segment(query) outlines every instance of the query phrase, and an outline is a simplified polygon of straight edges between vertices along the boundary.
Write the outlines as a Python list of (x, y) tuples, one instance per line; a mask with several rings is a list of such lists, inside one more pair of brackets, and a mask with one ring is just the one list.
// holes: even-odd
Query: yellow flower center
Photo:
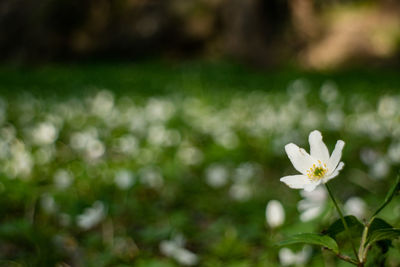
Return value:
[(328, 171), (327, 166), (326, 164), (322, 164), (322, 163), (319, 159), (318, 161), (318, 165), (314, 164), (313, 165), (308, 171), (307, 169), (307, 176), (312, 180), (319, 180), (323, 178), (327, 172)]

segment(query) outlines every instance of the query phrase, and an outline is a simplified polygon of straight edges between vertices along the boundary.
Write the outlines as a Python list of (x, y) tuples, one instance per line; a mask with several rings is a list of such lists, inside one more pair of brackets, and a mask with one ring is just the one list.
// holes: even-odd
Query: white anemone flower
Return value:
[(286, 145), (285, 148), (287, 154), (295, 169), (301, 173), (300, 175), (294, 175), (282, 177), (280, 180), (290, 187), (296, 189), (303, 189), (309, 192), (314, 190), (319, 184), (327, 182), (338, 175), (340, 170), (344, 167), (344, 163), (340, 161), (342, 154), (342, 150), (345, 144), (343, 140), (338, 140), (330, 157), (329, 152), (325, 144), (322, 139), (322, 135), (319, 131), (315, 130), (309, 134), (310, 151), (310, 155), (303, 149), (292, 143)]

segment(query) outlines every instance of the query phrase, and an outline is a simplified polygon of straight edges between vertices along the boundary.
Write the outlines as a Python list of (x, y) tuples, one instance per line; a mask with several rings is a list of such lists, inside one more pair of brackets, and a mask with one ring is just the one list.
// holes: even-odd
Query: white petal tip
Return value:
[(320, 131), (316, 130), (315, 130), (311, 132), (309, 136), (315, 136), (313, 135), (317, 136), (320, 136), (322, 139), (322, 135)]
[(344, 147), (345, 143), (343, 140), (338, 140), (336, 145), (339, 146)]
[(296, 147), (298, 146), (293, 143), (290, 143), (285, 145), (285, 150), (295, 147)]

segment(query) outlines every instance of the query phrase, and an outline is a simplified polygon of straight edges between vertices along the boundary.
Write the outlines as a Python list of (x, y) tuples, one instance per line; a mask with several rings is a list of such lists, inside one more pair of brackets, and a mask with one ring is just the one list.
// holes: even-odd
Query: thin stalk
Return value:
[(359, 249), (358, 256), (359, 254), (359, 259), (361, 259), (361, 261), (364, 261), (364, 255), (365, 243), (367, 238), (369, 227), (370, 224), (368, 223), (364, 228), (362, 235), (361, 242)]
[(351, 232), (350, 234), (349, 228), (346, 221), (345, 220), (342, 212), (337, 203), (329, 186), (326, 182), (325, 185), (329, 194), (329, 195), (332, 200), (337, 211), (338, 212), (343, 224), (346, 231), (350, 240), (351, 244), (354, 254), (357, 259), (358, 262), (360, 262), (360, 260), (353, 241), (351, 237)]
[(331, 249), (325, 248), (323, 246), (323, 250), (327, 250), (330, 251), (336, 255), (336, 256), (344, 261), (345, 261), (357, 266), (359, 265), (359, 262), (346, 255), (343, 255), (339, 253), (334, 253)]
[(400, 176), (399, 174), (396, 178), (395, 184), (392, 187), (389, 191), (386, 197), (384, 202), (372, 216), (371, 221), (375, 218), (375, 216), (387, 206), (391, 201), (395, 195), (398, 189), (399, 191), (400, 187)]

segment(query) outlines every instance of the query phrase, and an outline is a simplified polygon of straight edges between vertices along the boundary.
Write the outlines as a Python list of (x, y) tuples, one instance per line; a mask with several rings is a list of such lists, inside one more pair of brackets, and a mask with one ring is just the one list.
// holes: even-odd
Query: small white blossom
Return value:
[(61, 169), (59, 171), (58, 169), (54, 175), (54, 180), (55, 186), (59, 189), (65, 189), (69, 187), (72, 183), (74, 178), (73, 177), (69, 171)]
[(319, 186), (312, 192), (308, 192), (303, 190), (300, 193), (303, 198), (304, 199), (300, 200), (297, 206), (298, 210), (301, 212), (300, 217), (300, 221), (306, 222), (314, 219), (320, 215), (324, 210), (327, 200), (327, 194), (326, 189), (325, 191), (323, 187)]
[(370, 173), (373, 178), (377, 179), (381, 179), (388, 175), (388, 174), (390, 170), (390, 166), (388, 162), (383, 158), (379, 158), (376, 162), (374, 162), (370, 168)]
[(145, 167), (139, 170), (140, 181), (144, 184), (145, 184), (153, 188), (160, 188), (163, 186), (164, 182), (163, 176), (159, 170), (159, 169), (149, 166), (147, 167)]
[(252, 190), (251, 190), (250, 186), (244, 183), (235, 183), (237, 184), (233, 184), (230, 188), (229, 193), (232, 198), (238, 201), (245, 201), (251, 198), (252, 194)]
[(78, 215), (77, 219), (77, 223), (80, 228), (84, 230), (88, 230), (96, 225), (102, 221), (102, 220), (105, 216), (105, 208), (103, 203), (99, 201), (96, 201), (93, 205), (92, 207), (86, 208), (82, 214)]
[(346, 214), (351, 215), (353, 215), (360, 219), (363, 219), (365, 215), (366, 207), (366, 203), (361, 198), (357, 197), (350, 197), (346, 202), (344, 205), (344, 209)]
[(295, 253), (291, 250), (288, 248), (284, 248), (280, 249), (279, 254), (279, 259), (282, 266), (288, 266), (292, 265), (301, 266), (305, 264), (311, 256), (312, 250), (310, 246), (304, 246), (302, 250), (302, 251)]
[(192, 266), (197, 264), (198, 262), (198, 256), (192, 252), (188, 250), (183, 247), (185, 242), (184, 240), (179, 237), (181, 236), (177, 236), (177, 237), (171, 240), (165, 240), (160, 243), (160, 249), (161, 253), (168, 257), (170, 257), (174, 259), (180, 264), (186, 266)]
[(223, 186), (227, 183), (229, 174), (228, 170), (225, 166), (217, 164), (213, 164), (206, 169), (206, 180), (209, 185), (214, 188), (218, 188)]
[(34, 142), (39, 145), (45, 145), (53, 143), (58, 137), (58, 130), (52, 123), (46, 122), (44, 122), (37, 125), (37, 127), (33, 129), (32, 134)]
[(329, 157), (329, 152), (325, 144), (322, 139), (322, 134), (316, 130), (309, 134), (310, 151), (310, 155), (303, 149), (292, 143), (286, 145), (285, 148), (287, 154), (295, 169), (301, 173), (301, 175), (294, 175), (282, 177), (280, 180), (292, 188), (297, 189), (303, 189), (307, 191), (313, 191), (319, 184), (327, 182), (338, 175), (340, 170), (344, 167), (344, 163), (340, 161), (345, 142), (341, 140), (337, 141), (335, 148)]
[(120, 170), (115, 174), (115, 178), (114, 181), (117, 187), (121, 189), (122, 190), (126, 190), (130, 188), (134, 184), (135, 180), (133, 174), (133, 173), (128, 170)]
[(269, 201), (266, 207), (266, 221), (268, 225), (272, 228), (275, 228), (281, 226), (284, 222), (285, 218), (285, 214), (284, 209), (281, 203), (277, 200), (273, 200)]

